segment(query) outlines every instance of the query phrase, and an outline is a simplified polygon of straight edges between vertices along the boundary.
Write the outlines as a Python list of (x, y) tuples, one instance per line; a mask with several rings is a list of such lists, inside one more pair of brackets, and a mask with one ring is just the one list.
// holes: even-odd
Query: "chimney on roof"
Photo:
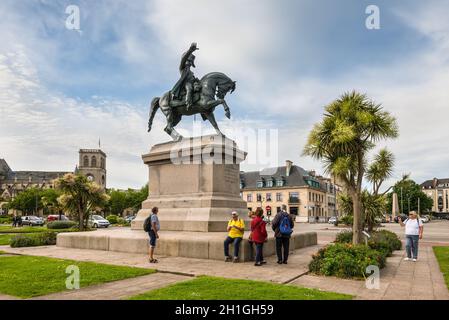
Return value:
[(435, 190), (438, 184), (438, 179), (436, 178), (433, 179), (433, 180), (432, 186)]
[(286, 160), (286, 176), (288, 177), (290, 174), (293, 163), (292, 161), (288, 160)]

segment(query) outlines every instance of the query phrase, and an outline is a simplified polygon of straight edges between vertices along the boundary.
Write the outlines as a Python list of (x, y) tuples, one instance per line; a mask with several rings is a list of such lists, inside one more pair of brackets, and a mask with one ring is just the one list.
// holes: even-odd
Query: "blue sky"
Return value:
[[(224, 118), (222, 110), (216, 112), (224, 131), (237, 127), (279, 129), (278, 164), (288, 158), (307, 169), (320, 169), (320, 164), (300, 155), (310, 128), (320, 119), (324, 106), (345, 91), (356, 89), (366, 93), (398, 118), (401, 136), (384, 144), (395, 152), (397, 161), (394, 179), (409, 171), (417, 181), (446, 176), (449, 154), (442, 149), (449, 136), (446, 129), (446, 119), (449, 115), (447, 90), (449, 65), (447, 56), (449, 24), (446, 19), (449, 9), (445, 1), (327, 1), (217, 1), (195, 0), (190, 2), (166, 0), (142, 1), (100, 0), (96, 1), (4, 0), (0, 4), (0, 86), (0, 157), (5, 158), (14, 169), (71, 170), (77, 162), (76, 150), (81, 147), (95, 147), (100, 136), (102, 147), (108, 154), (109, 187), (138, 187), (146, 182), (146, 170), (139, 157), (155, 143), (169, 138), (162, 131), (164, 119), (158, 114), (154, 131), (147, 135), (145, 128), (148, 104), (152, 97), (161, 95), (177, 81), (179, 57), (194, 40), (198, 46), (195, 74), (199, 77), (210, 71), (222, 71), (238, 82), (236, 92), (227, 98), (233, 117), (232, 122)], [(81, 17), (81, 32), (65, 29), (65, 8), (72, 4), (79, 5)], [(381, 30), (368, 30), (365, 26), (365, 7), (374, 3), (380, 8)], [(193, 124), (188, 118), (180, 127), (187, 129)]]

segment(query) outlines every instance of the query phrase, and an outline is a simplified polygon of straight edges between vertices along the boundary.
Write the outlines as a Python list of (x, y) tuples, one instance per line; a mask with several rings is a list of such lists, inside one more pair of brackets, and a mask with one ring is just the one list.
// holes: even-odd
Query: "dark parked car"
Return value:
[(48, 224), (48, 222), (57, 221), (69, 221), (69, 219), (64, 215), (58, 216), (60, 215), (49, 215), (46, 220), (47, 222)]
[(35, 216), (23, 216), (25, 217), (21, 217), (23, 227), (24, 226), (26, 225), (31, 226), (42, 226), (44, 225), (44, 221), (42, 218)]

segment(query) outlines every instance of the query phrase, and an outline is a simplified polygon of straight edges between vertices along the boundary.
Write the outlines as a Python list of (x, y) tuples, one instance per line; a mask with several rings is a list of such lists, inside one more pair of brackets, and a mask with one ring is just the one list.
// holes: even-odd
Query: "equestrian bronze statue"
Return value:
[(235, 89), (236, 83), (223, 73), (215, 72), (209, 73), (200, 79), (196, 78), (190, 68), (195, 66), (194, 62), (195, 57), (192, 53), (198, 49), (195, 42), (192, 44), (188, 51), (182, 55), (179, 70), (181, 74), (180, 78), (173, 88), (161, 97), (157, 97), (152, 100), (149, 114), (148, 131), (151, 132), (154, 116), (159, 108), (166, 117), (167, 124), (164, 130), (176, 141), (182, 140), (182, 136), (173, 128), (181, 121), (182, 116), (187, 116), (196, 114), (200, 114), (203, 120), (208, 120), (219, 135), (223, 135), (218, 126), (214, 116), (215, 107), (223, 105), (226, 117), (230, 120), (230, 110), (224, 98), (228, 92), (232, 93)]

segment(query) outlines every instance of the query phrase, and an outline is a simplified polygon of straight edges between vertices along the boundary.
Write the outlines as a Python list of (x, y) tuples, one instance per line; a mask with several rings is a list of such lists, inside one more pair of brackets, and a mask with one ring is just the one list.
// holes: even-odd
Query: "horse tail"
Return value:
[(148, 132), (150, 132), (152, 127), (153, 120), (156, 113), (160, 106), (159, 103), (160, 98), (158, 97), (157, 97), (152, 100), (149, 115), (148, 128)]

